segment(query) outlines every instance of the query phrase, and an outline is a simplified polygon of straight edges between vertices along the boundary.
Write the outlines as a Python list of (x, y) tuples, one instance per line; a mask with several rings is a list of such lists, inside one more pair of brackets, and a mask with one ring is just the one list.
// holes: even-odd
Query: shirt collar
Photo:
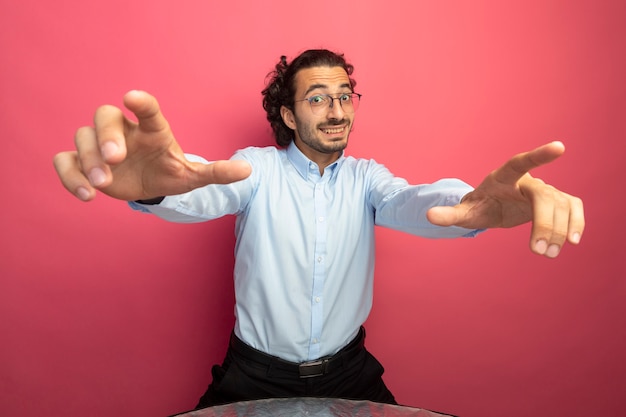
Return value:
[[(296, 146), (294, 141), (292, 141), (287, 148), (287, 157), (301, 176), (306, 180), (309, 174), (311, 166), (318, 168), (317, 164), (312, 161), (302, 153), (298, 147)], [(335, 174), (345, 158), (342, 150), (340, 157), (326, 168), (326, 170), (330, 170), (331, 175)]]

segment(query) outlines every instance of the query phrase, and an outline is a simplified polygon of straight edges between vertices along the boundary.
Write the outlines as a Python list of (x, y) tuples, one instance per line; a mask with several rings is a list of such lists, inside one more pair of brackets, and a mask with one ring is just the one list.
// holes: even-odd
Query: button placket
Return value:
[(320, 356), (321, 342), (321, 334), (323, 326), (323, 296), (324, 282), (326, 271), (325, 259), (326, 255), (326, 245), (327, 227), (326, 216), (327, 204), (325, 194), (325, 186), (324, 177), (314, 187), (315, 230), (315, 255), (313, 284), (311, 296), (311, 335), (309, 353), (309, 359), (316, 359)]

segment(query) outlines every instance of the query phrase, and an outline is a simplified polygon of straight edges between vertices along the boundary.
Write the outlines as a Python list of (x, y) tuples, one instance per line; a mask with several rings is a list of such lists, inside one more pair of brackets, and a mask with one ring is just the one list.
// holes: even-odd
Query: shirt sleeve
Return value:
[[(227, 215), (239, 213), (247, 203), (252, 193), (253, 188), (251, 176), (244, 180), (229, 184), (211, 184), (180, 195), (166, 196), (162, 202), (156, 205), (148, 205), (135, 202), (129, 202), (130, 208), (146, 213), (151, 213), (165, 220), (178, 223), (193, 223), (213, 220)], [(186, 158), (191, 162), (212, 163), (197, 155), (185, 154)], [(237, 159), (239, 160), (247, 158), (240, 152), (233, 156), (231, 160)]]
[(371, 191), (370, 200), (374, 207), (375, 213), (375, 223), (380, 226), (390, 228), (426, 238), (442, 238), (473, 237), (483, 231), (454, 226), (446, 227), (434, 225), (427, 220), (426, 213), (430, 208), (438, 206), (456, 206), (466, 194), (472, 191), (473, 187), (458, 179), (443, 179), (431, 184), (410, 185), (405, 179), (393, 176), (389, 170), (383, 166), (375, 164), (371, 180)]

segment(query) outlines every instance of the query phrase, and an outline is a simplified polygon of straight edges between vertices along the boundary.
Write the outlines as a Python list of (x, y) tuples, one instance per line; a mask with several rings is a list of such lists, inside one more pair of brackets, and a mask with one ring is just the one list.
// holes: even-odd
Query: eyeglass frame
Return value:
[[(341, 96), (351, 96), (352, 103), (354, 101), (353, 96), (357, 96), (357, 101), (360, 103), (361, 94), (354, 92), (348, 93), (336, 93), (340, 97), (334, 97), (330, 94), (316, 94), (310, 97), (298, 100), (294, 100), (294, 103), (299, 102), (307, 101), (309, 104), (312, 111), (315, 112), (314, 107), (311, 101), (316, 97), (320, 97), (320, 96), (329, 98), (330, 100), (328, 107), (332, 109), (334, 105), (334, 100), (339, 100), (340, 106), (343, 111), (348, 112), (343, 109), (343, 105), (341, 101)], [(356, 108), (355, 110), (354, 107), (352, 113), (356, 112)], [(320, 109), (323, 107), (317, 107)]]

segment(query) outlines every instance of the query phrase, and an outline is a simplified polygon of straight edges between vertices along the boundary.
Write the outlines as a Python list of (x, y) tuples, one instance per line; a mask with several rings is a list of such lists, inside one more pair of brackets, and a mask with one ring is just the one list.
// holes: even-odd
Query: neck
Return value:
[(319, 169), (320, 175), (323, 175), (325, 168), (337, 161), (341, 155), (343, 151), (339, 151), (328, 153), (321, 152), (313, 149), (307, 146), (301, 142), (296, 140), (295, 144), (302, 153), (309, 159), (313, 162), (317, 164)]

